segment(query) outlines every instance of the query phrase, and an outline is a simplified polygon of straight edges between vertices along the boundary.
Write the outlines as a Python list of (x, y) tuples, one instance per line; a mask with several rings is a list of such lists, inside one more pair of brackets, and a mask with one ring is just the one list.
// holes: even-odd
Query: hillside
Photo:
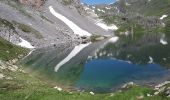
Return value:
[(169, 100), (170, 96), (170, 81), (167, 80), (170, 74), (170, 51), (170, 0), (118, 0), (112, 4), (87, 5), (78, 0), (0, 0), (0, 100)]

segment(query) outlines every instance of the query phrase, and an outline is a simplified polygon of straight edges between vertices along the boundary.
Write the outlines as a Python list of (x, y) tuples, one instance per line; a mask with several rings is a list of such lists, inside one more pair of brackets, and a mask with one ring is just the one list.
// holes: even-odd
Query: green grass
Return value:
[[(145, 87), (135, 86), (127, 90), (125, 90), (121, 92), (109, 93), (103, 94), (99, 94), (91, 95), (90, 93), (86, 92), (81, 92), (71, 91), (73, 92), (65, 91), (59, 91), (48, 85), (49, 84), (44, 83), (40, 80), (33, 76), (27, 74), (19, 73), (14, 75), (18, 78), (14, 79), (16, 80), (3, 82), (0, 83), (2, 88), (2, 86), (3, 86), (7, 89), (1, 89), (0, 94), (0, 96), (1, 100), (42, 100), (137, 100), (137, 97), (142, 95), (144, 96), (144, 100), (162, 100), (167, 99), (161, 96), (147, 97), (147, 93), (151, 94), (154, 92), (151, 88)], [(2, 84), (6, 84), (6, 86), (4, 85), (2, 85)]]
[(9, 60), (15, 58), (20, 54), (26, 53), (28, 51), (26, 49), (16, 46), (3, 39), (0, 37), (0, 59), (3, 60)]

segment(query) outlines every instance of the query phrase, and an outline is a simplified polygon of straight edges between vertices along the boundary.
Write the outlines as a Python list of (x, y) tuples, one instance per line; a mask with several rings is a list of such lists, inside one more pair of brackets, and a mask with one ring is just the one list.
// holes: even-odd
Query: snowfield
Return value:
[(163, 16), (159, 18), (162, 20), (167, 17), (169, 16), (167, 15), (161, 15)]
[(29, 42), (25, 40), (20, 37), (21, 42), (16, 45), (18, 45), (25, 48), (34, 49), (35, 47), (30, 44), (32, 43), (29, 43)]
[(88, 43), (86, 44), (81, 44), (77, 46), (75, 46), (75, 47), (67, 57), (57, 64), (55, 68), (55, 72), (57, 72), (61, 66), (65, 64), (78, 54), (78, 53), (86, 47), (92, 43)]
[(82, 29), (73, 22), (68, 19), (64, 16), (58, 13), (54, 10), (52, 6), (49, 6), (49, 9), (51, 13), (52, 14), (59, 19), (65, 23), (69, 28), (73, 30), (74, 34), (76, 34), (80, 36), (90, 36), (92, 35), (88, 32)]
[(113, 24), (109, 26), (102, 22), (98, 22), (95, 24), (102, 28), (108, 31), (109, 30), (117, 30), (119, 28), (117, 26)]
[(115, 37), (110, 38), (108, 42), (115, 43), (119, 40), (119, 37), (115, 36)]

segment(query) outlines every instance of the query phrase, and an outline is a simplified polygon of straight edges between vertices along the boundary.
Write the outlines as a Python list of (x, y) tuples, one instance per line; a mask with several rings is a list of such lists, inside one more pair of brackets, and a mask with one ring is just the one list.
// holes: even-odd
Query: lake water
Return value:
[(128, 82), (134, 82), (138, 84), (145, 85), (151, 85), (159, 83), (170, 79), (170, 48), (169, 44), (167, 45), (162, 45), (161, 43), (157, 42), (146, 45), (144, 44), (138, 44), (122, 45), (120, 42), (116, 43), (112, 43), (107, 40), (105, 40), (95, 43), (81, 44), (75, 47), (70, 46), (63, 48), (47, 48), (34, 51), (33, 53), (23, 60), (25, 61), (21, 62), (27, 67), (32, 69), (33, 73), (38, 73), (39, 76), (45, 77), (60, 84), (74, 87), (78, 89), (89, 91), (100, 92), (110, 92), (121, 87), (124, 84)]

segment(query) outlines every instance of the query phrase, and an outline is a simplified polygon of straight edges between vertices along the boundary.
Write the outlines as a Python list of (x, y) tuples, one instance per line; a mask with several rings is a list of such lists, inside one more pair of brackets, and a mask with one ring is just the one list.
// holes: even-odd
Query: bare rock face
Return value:
[(85, 11), (82, 5), (81, 4), (80, 0), (57, 0), (60, 2), (64, 5), (69, 6), (71, 8), (75, 7), (76, 9), (79, 13), (79, 14), (84, 15), (85, 13)]
[(31, 6), (39, 7), (44, 4), (45, 0), (19, 0), (20, 2), (20, 3)]

